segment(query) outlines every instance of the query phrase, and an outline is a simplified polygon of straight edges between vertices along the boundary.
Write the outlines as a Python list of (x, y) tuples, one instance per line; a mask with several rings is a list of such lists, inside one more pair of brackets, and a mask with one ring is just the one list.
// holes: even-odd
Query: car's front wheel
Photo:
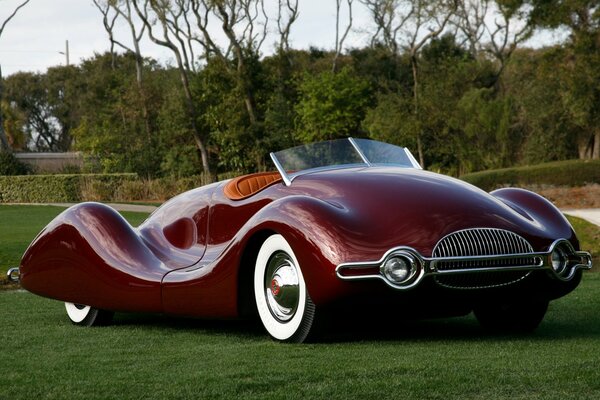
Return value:
[(315, 306), (309, 296), (299, 263), (291, 247), (282, 235), (274, 234), (264, 241), (257, 256), (254, 274), (254, 295), (259, 316), (264, 327), (273, 338), (282, 341), (299, 343), (304, 341), (312, 330), (315, 313)]
[(102, 326), (110, 323), (114, 314), (112, 311), (101, 310), (88, 306), (66, 302), (65, 307), (69, 318), (74, 325), (89, 326)]
[(526, 333), (534, 331), (539, 325), (545, 316), (548, 306), (548, 301), (533, 301), (529, 302), (525, 302), (505, 304), (486, 304), (475, 308), (474, 313), (478, 321), (485, 329), (496, 332), (505, 333)]

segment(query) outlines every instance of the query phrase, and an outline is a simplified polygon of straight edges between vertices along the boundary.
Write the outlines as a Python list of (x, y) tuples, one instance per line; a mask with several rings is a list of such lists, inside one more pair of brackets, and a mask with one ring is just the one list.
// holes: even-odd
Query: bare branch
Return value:
[[(289, 37), (293, 23), (296, 21), (299, 15), (298, 8), (298, 0), (278, 0), (278, 7), (277, 26), (280, 39), (279, 40), (279, 51), (289, 53)], [(284, 4), (288, 12), (283, 12)]]
[(30, 0), (26, 0), (18, 6), (15, 9), (4, 21), (0, 27), (0, 38), (7, 24), (15, 17), (19, 10), (29, 3)]
[(340, 55), (343, 49), (343, 44), (347, 37), (351, 29), (353, 22), (353, 16), (352, 12), (353, 0), (346, 0), (347, 5), (348, 9), (348, 23), (341, 37), (339, 37), (340, 13), (341, 4), (342, 0), (336, 0), (336, 29), (335, 48), (335, 52), (333, 61), (332, 72), (336, 73), (337, 67), (337, 63)]

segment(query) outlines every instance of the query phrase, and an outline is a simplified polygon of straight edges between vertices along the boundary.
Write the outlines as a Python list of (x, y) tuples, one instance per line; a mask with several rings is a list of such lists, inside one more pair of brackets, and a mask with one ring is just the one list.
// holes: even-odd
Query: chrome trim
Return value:
[(13, 267), (15, 268), (10, 268), (7, 272), (7, 279), (11, 282), (15, 283), (19, 283), (20, 279), (20, 269), (17, 267)]
[[(553, 278), (563, 281), (570, 281), (579, 269), (588, 270), (592, 268), (592, 259), (589, 252), (576, 251), (567, 239), (557, 239), (551, 244), (547, 252), (540, 252), (479, 256), (451, 257), (423, 257), (413, 248), (402, 246), (390, 249), (378, 261), (340, 263), (336, 268), (336, 274), (339, 279), (351, 281), (353, 280), (380, 279), (393, 288), (403, 290), (414, 288), (427, 276), (436, 276), (490, 272), (519, 271), (547, 271)], [(382, 273), (377, 274), (346, 276), (341, 273), (345, 270), (376, 267), (382, 265), (389, 258), (397, 254), (401, 255), (405, 252), (415, 257), (420, 266), (418, 273), (413, 280), (401, 285), (390, 282)], [(521, 265), (506, 267), (500, 267), (496, 266), (447, 270), (438, 270), (436, 265), (442, 262), (471, 262), (500, 260), (504, 259), (520, 259), (533, 261), (530, 265)], [(558, 273), (553, 269), (551, 255), (557, 246), (563, 246), (567, 248), (571, 265), (567, 268), (568, 274), (564, 276)]]
[[(432, 252), (433, 257), (453, 257), (459, 253), (465, 256), (498, 255), (517, 253), (518, 254), (533, 253), (533, 249), (529, 242), (521, 236), (513, 232), (504, 229), (479, 227), (455, 231), (442, 237), (435, 246)], [(453, 246), (454, 249), (446, 247), (446, 243)]]
[(282, 166), (275, 156), (274, 152), (270, 152), (270, 156), (275, 165), (283, 180), (286, 186), (290, 186), (291, 184), (291, 180)]
[(415, 158), (407, 147), (404, 147), (405, 152), (412, 164), (416, 169), (422, 170), (423, 168)]
[(369, 167), (373, 166), (372, 165), (358, 145), (352, 137), (348, 137), (349, 142), (350, 142), (357, 152), (361, 158), (367, 165)]

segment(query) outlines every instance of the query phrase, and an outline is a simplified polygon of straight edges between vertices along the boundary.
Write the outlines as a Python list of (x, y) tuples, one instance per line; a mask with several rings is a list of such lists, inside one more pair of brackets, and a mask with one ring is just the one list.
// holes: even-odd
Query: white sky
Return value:
[[(8, 24), (0, 40), (0, 64), (5, 77), (17, 71), (43, 71), (50, 66), (64, 65), (66, 61), (64, 54), (65, 40), (69, 41), (71, 63), (76, 63), (80, 60), (109, 50), (109, 40), (102, 23), (102, 16), (90, 0), (32, 0)], [(294, 48), (307, 48), (312, 45), (322, 47), (332, 48), (335, 40), (335, 2), (331, 0), (300, 0), (300, 17), (293, 26), (291, 41)], [(147, 41), (142, 48), (143, 55), (154, 57), (164, 62), (170, 57), (169, 52)], [(0, 0), (0, 22), (4, 20), (22, 0)], [(354, 31), (347, 43), (357, 45), (366, 43), (368, 34)], [(358, 27), (366, 25), (368, 16), (364, 13), (355, 12), (354, 25)], [(127, 40), (129, 34), (122, 22), (116, 39)], [(263, 53), (272, 53), (274, 39), (265, 41)], [(323, 3), (329, 4), (324, 8)]]
[[(95, 53), (102, 53), (109, 50), (108, 37), (104, 29), (100, 12), (96, 9), (91, 0), (32, 0), (8, 24), (0, 39), (0, 63), (4, 77), (18, 71), (45, 71), (49, 66), (64, 65), (66, 61), (64, 54), (59, 53), (65, 51), (65, 40), (69, 41), (71, 64), (77, 63), (82, 59), (91, 57)], [(291, 43), (294, 48), (307, 48), (313, 46), (324, 48), (333, 48), (335, 37), (335, 2), (331, 0), (300, 0), (300, 16), (292, 28)], [(353, 30), (344, 47), (362, 46), (368, 43), (370, 22), (366, 10), (355, 1)], [(142, 49), (143, 54), (166, 62), (171, 58), (168, 51), (149, 42), (145, 42)], [(7, 17), (22, 0), (0, 0), (0, 24)], [(122, 22), (116, 33), (117, 39), (127, 40), (129, 34)], [(262, 53), (272, 53), (274, 38), (266, 40)], [(544, 44), (553, 38), (542, 35)]]

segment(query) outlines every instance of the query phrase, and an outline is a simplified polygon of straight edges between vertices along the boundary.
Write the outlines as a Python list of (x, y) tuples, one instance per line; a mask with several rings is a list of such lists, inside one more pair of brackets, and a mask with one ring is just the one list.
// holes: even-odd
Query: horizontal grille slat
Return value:
[[(482, 256), (490, 256), (533, 253), (533, 248), (526, 239), (510, 231), (492, 228), (475, 228), (454, 232), (444, 237), (436, 244), (432, 256), (436, 258)], [(517, 282), (525, 278), (530, 272), (506, 271), (508, 272), (481, 272), (474, 274), (464, 274), (449, 276), (436, 276), (436, 281), (441, 285), (447, 287), (466, 289), (482, 288), (504, 286)], [(533, 259), (518, 257), (511, 257), (500, 260), (482, 260), (440, 261), (435, 265), (439, 271), (466, 270), (474, 268), (499, 267), (514, 267), (535, 265)]]

